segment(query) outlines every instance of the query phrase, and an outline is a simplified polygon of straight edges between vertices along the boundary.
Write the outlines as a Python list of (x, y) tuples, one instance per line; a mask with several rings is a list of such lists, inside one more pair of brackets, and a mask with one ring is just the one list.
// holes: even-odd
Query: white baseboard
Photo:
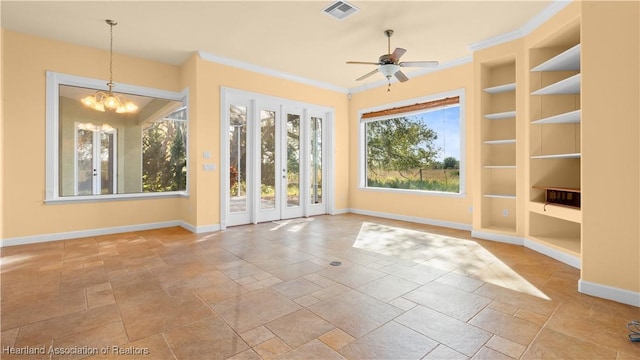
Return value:
[(357, 209), (352, 209), (349, 211), (356, 214), (372, 216), (390, 219), (430, 225), (470, 231), (472, 225), (466, 224), (432, 219), (388, 213), (373, 211)]
[(575, 268), (580, 269), (581, 267), (581, 261), (579, 257), (573, 256), (548, 246), (542, 244), (532, 240), (524, 238), (524, 246), (538, 252), (557, 260), (562, 262)]
[(347, 208), (342, 208), (344, 209), (335, 209), (329, 214), (332, 215), (337, 215), (346, 214), (351, 212), (351, 209)]
[(524, 239), (520, 237), (509, 235), (482, 231), (472, 230), (471, 235), (472, 237), (487, 240), (518, 245), (524, 245)]
[(194, 233), (202, 233), (216, 231), (220, 231), (220, 225), (194, 226), (183, 221), (178, 220), (171, 221), (152, 223), (131, 225), (114, 227), (84, 230), (49, 234), (38, 235), (18, 237), (2, 239), (0, 243), (0, 247), (31, 244), (88, 237), (138, 231), (150, 230), (164, 228), (179, 226)]
[(580, 279), (578, 283), (578, 288), (579, 292), (589, 295), (607, 299), (626, 304), (638, 307), (640, 307), (640, 292), (636, 292), (591, 282)]
[(216, 224), (201, 226), (194, 226), (185, 222), (181, 222), (180, 226), (194, 233), (198, 234), (212, 232), (220, 231), (221, 230), (221, 226), (220, 224)]

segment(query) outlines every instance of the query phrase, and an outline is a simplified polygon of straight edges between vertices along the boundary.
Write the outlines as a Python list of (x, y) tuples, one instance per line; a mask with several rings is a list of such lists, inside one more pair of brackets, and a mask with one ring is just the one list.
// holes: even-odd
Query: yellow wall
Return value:
[[(220, 223), (220, 172), (203, 172), (202, 165), (207, 161), (220, 165), (220, 87), (233, 88), (328, 107), (335, 109), (334, 129), (335, 127), (335, 163), (336, 179), (334, 199), (336, 209), (347, 209), (347, 191), (348, 177), (339, 175), (347, 173), (349, 165), (345, 154), (348, 147), (348, 106), (346, 94), (278, 78), (204, 60), (195, 55), (183, 66), (192, 74), (187, 81), (191, 82), (191, 124), (194, 125), (190, 132), (192, 142), (191, 155), (192, 176), (195, 175), (195, 183), (190, 183), (195, 189), (189, 202), (189, 211), (195, 208), (196, 220), (190, 223), (199, 226)], [(210, 160), (204, 160), (201, 154), (208, 150), (212, 156)]]
[(582, 253), (583, 260), (582, 280), (640, 292), (640, 197), (640, 31), (640, 2), (630, 2), (583, 2), (582, 7), (582, 139), (583, 236)]
[[(473, 64), (466, 64), (412, 78), (409, 82), (398, 85), (393, 85), (389, 93), (386, 86), (355, 93), (350, 101), (349, 152), (349, 157), (351, 164), (349, 172), (349, 203), (351, 209), (421, 218), (466, 225), (471, 225), (471, 214), (469, 210), (472, 204), (472, 195), (473, 187), (472, 180), (473, 149), (471, 145), (474, 134), (473, 109)], [(447, 196), (403, 193), (397, 193), (360, 189), (358, 182), (358, 168), (362, 165), (359, 159), (359, 116), (358, 111), (387, 104), (391, 104), (404, 100), (423, 97), (464, 88), (466, 101), (465, 106), (466, 160), (466, 195), (456, 198)]]
[[(35, 37), (4, 30), (3, 34), (3, 88), (12, 90), (5, 93), (3, 101), (3, 129), (6, 135), (2, 145), (4, 153), (3, 200), (4, 224), (3, 239), (25, 236), (50, 234), (178, 220), (180, 216), (176, 205), (182, 200), (176, 198), (48, 205), (44, 205), (45, 180), (45, 71), (50, 71), (101, 79), (108, 75), (108, 52)], [(181, 91), (180, 67), (114, 54), (115, 82), (119, 82), (174, 91)]]
[[(204, 162), (220, 164), (220, 87), (229, 87), (335, 108), (335, 126), (336, 172), (341, 175), (347, 172), (348, 115), (346, 94), (319, 88), (206, 61), (194, 55), (180, 67), (114, 54), (115, 82), (173, 91), (190, 90), (189, 187), (190, 197), (65, 204), (44, 204), (45, 180), (45, 72), (50, 71), (100, 79), (108, 75), (108, 53), (103, 51), (3, 30), (3, 86), (12, 90), (3, 101), (3, 131), (10, 134), (2, 144), (3, 149), (21, 156), (5, 157), (4, 168), (3, 206), (5, 226), (2, 235), (3, 239), (27, 236), (33, 236), (180, 220), (198, 229), (210, 229), (220, 223), (220, 171), (202, 171)], [(337, 176), (334, 205), (338, 210), (347, 208), (347, 177)], [(203, 159), (204, 150), (213, 154), (210, 160)]]

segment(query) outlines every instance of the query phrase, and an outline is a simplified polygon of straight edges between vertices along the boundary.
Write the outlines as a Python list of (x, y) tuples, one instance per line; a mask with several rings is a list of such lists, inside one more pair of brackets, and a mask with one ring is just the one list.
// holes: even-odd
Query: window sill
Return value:
[(457, 193), (443, 192), (435, 191), (413, 190), (403, 189), (383, 188), (363, 187), (359, 187), (359, 190), (363, 191), (372, 192), (382, 192), (398, 194), (402, 194), (422, 196), (435, 196), (439, 197), (460, 198), (466, 198), (467, 194), (463, 192)]
[(124, 194), (102, 195), (80, 196), (59, 197), (57, 198), (45, 199), (45, 204), (56, 204), (79, 203), (92, 203), (110, 201), (142, 200), (146, 199), (173, 198), (177, 197), (184, 198), (190, 197), (187, 192), (167, 192), (163, 193), (146, 193)]

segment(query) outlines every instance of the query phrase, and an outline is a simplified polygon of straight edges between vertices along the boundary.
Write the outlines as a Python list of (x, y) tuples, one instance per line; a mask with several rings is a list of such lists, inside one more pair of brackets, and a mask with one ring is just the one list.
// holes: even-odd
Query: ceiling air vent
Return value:
[(336, 1), (323, 10), (323, 12), (339, 20), (341, 20), (353, 14), (359, 10), (356, 7), (344, 1)]

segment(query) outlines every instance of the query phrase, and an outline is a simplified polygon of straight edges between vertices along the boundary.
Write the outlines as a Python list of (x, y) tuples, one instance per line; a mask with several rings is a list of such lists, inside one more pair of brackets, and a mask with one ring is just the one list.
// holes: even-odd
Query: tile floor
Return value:
[[(625, 323), (640, 318), (640, 309), (577, 293), (578, 270), (523, 247), (472, 239), (469, 232), (349, 214), (236, 227), (220, 232), (196, 235), (180, 228), (147, 231), (3, 248), (1, 260), (1, 359), (261, 359), (627, 359), (640, 359), (640, 344), (628, 341)], [(331, 261), (341, 261), (341, 266), (330, 266)]]

